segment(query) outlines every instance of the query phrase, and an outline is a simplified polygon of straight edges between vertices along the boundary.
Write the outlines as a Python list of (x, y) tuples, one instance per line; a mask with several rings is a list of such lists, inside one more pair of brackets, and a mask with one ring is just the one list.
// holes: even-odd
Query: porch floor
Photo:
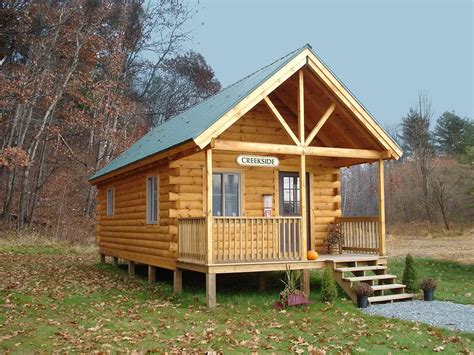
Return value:
[(286, 260), (276, 261), (254, 261), (234, 263), (222, 263), (205, 265), (184, 261), (177, 261), (177, 268), (181, 269), (207, 273), (217, 273), (215, 274), (228, 273), (255, 272), (274, 271), (284, 271), (288, 267), (292, 270), (299, 270), (320, 269), (335, 262), (343, 262), (372, 261), (377, 260), (377, 264), (386, 264), (386, 256), (373, 255), (367, 254), (345, 253), (336, 255), (324, 254), (319, 255), (318, 260), (294, 260), (290, 261)]

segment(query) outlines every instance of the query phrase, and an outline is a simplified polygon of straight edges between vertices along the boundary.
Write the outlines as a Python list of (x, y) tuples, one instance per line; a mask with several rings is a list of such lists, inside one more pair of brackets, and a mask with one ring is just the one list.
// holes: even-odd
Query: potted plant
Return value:
[(285, 279), (280, 281), (285, 285), (284, 289), (280, 293), (280, 301), (275, 303), (275, 308), (281, 308), (289, 306), (294, 306), (308, 304), (310, 303), (304, 292), (300, 290), (300, 281), (301, 273), (296, 271), (291, 270), (287, 266), (285, 274)]
[(434, 292), (437, 287), (437, 283), (434, 279), (430, 278), (426, 279), (424, 279), (421, 283), (420, 287), (423, 291), (424, 295), (424, 301), (433, 301), (434, 297)]
[(340, 230), (339, 225), (332, 223), (331, 222), (328, 226), (328, 236), (326, 241), (327, 245), (328, 253), (332, 255), (337, 254), (341, 254), (342, 252), (342, 247), (344, 243), (344, 239), (343, 235)]
[(352, 287), (352, 291), (357, 297), (357, 302), (358, 308), (367, 308), (368, 306), (368, 297), (372, 296), (374, 292), (372, 288), (369, 284), (365, 283), (358, 283)]

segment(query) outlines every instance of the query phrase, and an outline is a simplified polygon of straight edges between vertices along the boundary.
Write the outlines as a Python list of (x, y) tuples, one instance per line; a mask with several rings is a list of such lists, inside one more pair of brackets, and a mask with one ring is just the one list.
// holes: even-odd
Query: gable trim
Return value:
[(209, 144), (213, 138), (215, 138), (226, 130), (240, 118), (249, 111), (273, 91), (280, 85), (305, 65), (307, 61), (308, 49), (305, 49), (288, 63), (280, 69), (233, 108), (229, 111), (197, 137), (194, 140), (197, 145), (201, 148), (203, 148)]
[(281, 68), (233, 108), (229, 111), (197, 137), (193, 139), (197, 145), (202, 149), (226, 130), (267, 96), (286, 80), (303, 67), (307, 65), (316, 76), (322, 80), (324, 84), (357, 119), (382, 146), (386, 150), (390, 151), (392, 157), (398, 160), (403, 153), (397, 144), (384, 130), (358, 101), (318, 58), (311, 50), (306, 48), (288, 63)]
[(371, 134), (375, 138), (388, 150), (392, 152), (393, 157), (398, 160), (402, 156), (403, 152), (394, 141), (362, 106), (344, 86), (311, 51), (308, 58), (308, 66), (326, 85), (336, 96), (356, 117), (363, 126), (366, 127)]

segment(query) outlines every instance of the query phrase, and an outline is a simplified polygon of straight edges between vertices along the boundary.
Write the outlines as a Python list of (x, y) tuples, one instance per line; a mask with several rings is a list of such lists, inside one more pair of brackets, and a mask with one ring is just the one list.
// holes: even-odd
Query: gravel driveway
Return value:
[(410, 301), (403, 302), (373, 305), (361, 311), (366, 313), (391, 318), (395, 318), (417, 322), (426, 323), (436, 327), (443, 327), (448, 329), (474, 333), (474, 305), (464, 305), (450, 302), (438, 301), (425, 302), (423, 301)]

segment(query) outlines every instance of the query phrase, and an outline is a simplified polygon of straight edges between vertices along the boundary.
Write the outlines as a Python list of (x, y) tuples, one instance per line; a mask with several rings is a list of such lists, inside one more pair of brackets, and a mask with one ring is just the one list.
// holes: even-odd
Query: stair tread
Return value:
[(403, 288), (407, 286), (403, 284), (399, 284), (395, 283), (396, 284), (392, 284), (376, 285), (372, 286), (373, 291), (386, 290), (394, 289)]
[(367, 271), (383, 270), (387, 269), (387, 266), (376, 265), (378, 266), (372, 265), (374, 266), (367, 266), (347, 267), (336, 268), (335, 271), (346, 272)]
[(380, 296), (373, 296), (368, 298), (368, 300), (370, 303), (377, 302), (389, 301), (394, 300), (409, 299), (414, 297), (414, 294), (408, 293), (404, 293), (400, 294), (395, 294)]
[(374, 280), (391, 279), (395, 279), (396, 277), (396, 275), (386, 274), (382, 275), (378, 275), (364, 276), (344, 277), (343, 280), (352, 281), (350, 282), (359, 281), (367, 281)]

